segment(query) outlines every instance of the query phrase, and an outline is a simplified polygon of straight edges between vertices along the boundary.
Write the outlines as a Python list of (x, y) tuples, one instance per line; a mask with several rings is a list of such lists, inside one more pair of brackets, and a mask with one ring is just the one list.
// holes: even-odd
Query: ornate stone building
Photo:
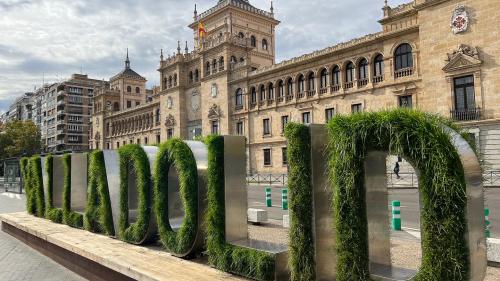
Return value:
[[(112, 112), (112, 103), (102, 101), (96, 95), (96, 113), (93, 126), (95, 147), (116, 148), (122, 143), (163, 141), (171, 137), (190, 139), (198, 135), (219, 134), (240, 134), (247, 136), (250, 173), (286, 173), (286, 142), (282, 131), (287, 122), (326, 123), (333, 115), (398, 107), (411, 107), (452, 118), (460, 122), (475, 135), (487, 169), (500, 170), (500, 97), (496, 91), (500, 86), (500, 67), (496, 61), (500, 58), (500, 39), (495, 31), (497, 20), (500, 16), (500, 2), (481, 0), (417, 0), (394, 8), (383, 6), (383, 18), (379, 21), (382, 31), (275, 64), (275, 28), (280, 22), (275, 19), (273, 8), (268, 12), (254, 7), (246, 0), (221, 0), (212, 9), (198, 15), (196, 9), (191, 27), (197, 47), (191, 52), (186, 49), (182, 53), (180, 43), (175, 54), (166, 58), (161, 54), (160, 65), (161, 90), (153, 95), (153, 102), (123, 111), (123, 94), (113, 90), (113, 85), (103, 96), (116, 96), (120, 111)], [(201, 21), (207, 32), (205, 38), (198, 38), (198, 26)]]

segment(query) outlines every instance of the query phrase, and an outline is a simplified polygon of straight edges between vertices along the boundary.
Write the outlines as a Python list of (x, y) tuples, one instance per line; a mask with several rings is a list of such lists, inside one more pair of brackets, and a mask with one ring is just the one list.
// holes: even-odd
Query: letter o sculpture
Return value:
[[(205, 208), (204, 198), (206, 191), (206, 173), (208, 166), (208, 155), (207, 148), (202, 142), (190, 141), (185, 142), (179, 139), (172, 139), (160, 146), (160, 150), (157, 157), (154, 174), (154, 205), (160, 238), (164, 246), (176, 256), (185, 258), (191, 256), (204, 247), (204, 232), (202, 220)], [(177, 198), (176, 192), (180, 193)]]

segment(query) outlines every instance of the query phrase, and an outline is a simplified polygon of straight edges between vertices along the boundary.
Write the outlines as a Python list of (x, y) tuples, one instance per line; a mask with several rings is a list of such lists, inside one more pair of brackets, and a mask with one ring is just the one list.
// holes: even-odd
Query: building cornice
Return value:
[(438, 5), (442, 3), (450, 1), (451, 0), (417, 0), (417, 2), (414, 6), (414, 8), (418, 11), (428, 8), (433, 6)]

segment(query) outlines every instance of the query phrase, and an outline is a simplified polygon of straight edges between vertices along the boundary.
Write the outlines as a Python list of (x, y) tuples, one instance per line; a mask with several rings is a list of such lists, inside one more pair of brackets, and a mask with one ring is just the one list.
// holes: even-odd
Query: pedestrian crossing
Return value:
[(22, 198), (20, 194), (11, 193), (7, 192), (1, 193), (2, 196), (5, 196), (10, 198), (11, 199), (21, 200)]

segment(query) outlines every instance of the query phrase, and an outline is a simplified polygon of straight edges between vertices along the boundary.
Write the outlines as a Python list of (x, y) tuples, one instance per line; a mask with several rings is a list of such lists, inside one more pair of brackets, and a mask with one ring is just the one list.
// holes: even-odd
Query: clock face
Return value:
[(193, 92), (191, 99), (191, 106), (193, 110), (193, 111), (197, 112), (200, 108), (201, 104), (201, 98), (198, 92)]
[(214, 99), (216, 96), (217, 98), (218, 90), (217, 84), (212, 84), (211, 93), (211, 95)]

